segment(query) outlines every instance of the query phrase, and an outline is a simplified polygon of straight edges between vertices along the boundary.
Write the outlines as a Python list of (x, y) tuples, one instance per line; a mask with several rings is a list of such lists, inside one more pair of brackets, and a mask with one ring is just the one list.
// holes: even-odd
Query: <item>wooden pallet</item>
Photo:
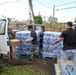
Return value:
[(55, 73), (54, 71), (55, 75), (60, 75), (59, 72), (60, 74), (60, 69), (58, 65), (59, 64), (54, 64), (55, 70), (54, 68)]
[[(60, 67), (62, 67), (58, 64), (54, 64), (55, 69), (54, 70), (54, 74), (56, 75), (60, 75), (61, 70)], [(74, 75), (72, 71), (73, 67), (72, 69), (72, 66), (66, 66), (66, 75)]]

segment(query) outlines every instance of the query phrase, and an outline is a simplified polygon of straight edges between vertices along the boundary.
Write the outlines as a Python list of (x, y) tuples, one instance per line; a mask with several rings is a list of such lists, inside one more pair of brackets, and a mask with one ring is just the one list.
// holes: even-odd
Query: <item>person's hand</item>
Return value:
[(22, 43), (25, 44), (26, 44), (26, 40), (23, 40)]
[(51, 45), (54, 45), (55, 43), (53, 41)]

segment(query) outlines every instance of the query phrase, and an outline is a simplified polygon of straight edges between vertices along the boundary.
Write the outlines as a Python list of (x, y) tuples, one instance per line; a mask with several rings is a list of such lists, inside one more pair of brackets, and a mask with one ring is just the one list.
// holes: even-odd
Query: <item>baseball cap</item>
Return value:
[(69, 21), (68, 23), (67, 21), (67, 25), (68, 25), (72, 27), (73, 26), (72, 22)]

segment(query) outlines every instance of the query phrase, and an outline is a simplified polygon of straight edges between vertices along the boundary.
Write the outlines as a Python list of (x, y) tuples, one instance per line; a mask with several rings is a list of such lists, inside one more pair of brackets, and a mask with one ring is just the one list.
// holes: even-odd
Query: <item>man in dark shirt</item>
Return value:
[(71, 57), (71, 59), (73, 63), (74, 75), (76, 75), (76, 31), (72, 29), (72, 22), (67, 22), (66, 29), (66, 30), (61, 33), (60, 38), (59, 38), (54, 42), (51, 44), (53, 45), (61, 41), (62, 39), (63, 41), (63, 51), (61, 53), (61, 71), (62, 71), (61, 75), (66, 75), (66, 67), (65, 69), (66, 65), (66, 59), (67, 61), (68, 57)]
[(25, 43), (31, 41), (32, 45), (30, 52), (30, 56), (29, 63), (32, 63), (33, 61), (36, 48), (37, 44), (37, 37), (36, 33), (33, 29), (33, 26), (31, 25), (29, 25), (28, 28), (29, 31), (31, 31), (31, 38), (26, 39), (28, 40), (23, 40), (24, 45)]

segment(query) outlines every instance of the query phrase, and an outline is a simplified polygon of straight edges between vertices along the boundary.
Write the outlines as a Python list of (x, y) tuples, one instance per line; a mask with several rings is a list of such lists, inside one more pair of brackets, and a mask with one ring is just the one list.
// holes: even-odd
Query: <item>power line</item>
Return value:
[(17, 0), (15, 1), (8, 1), (0, 4), (0, 5), (4, 5), (4, 4), (16, 2), (20, 1), (21, 0)]
[(72, 7), (70, 7), (58, 9), (55, 11), (67, 9), (71, 9), (76, 8), (76, 6)]
[(37, 0), (36, 1), (43, 6), (45, 6), (47, 8), (51, 8), (52, 10), (52, 8), (43, 4)]
[(76, 3), (76, 1), (72, 1), (74, 2), (65, 3), (65, 4), (56, 5), (56, 7), (67, 5), (71, 4)]
[[(74, 2), (65, 3), (65, 4), (56, 5), (55, 7), (57, 7), (67, 5), (71, 4), (76, 3), (76, 1), (72, 1)], [(38, 3), (46, 7), (47, 8), (51, 8), (52, 10), (52, 8), (43, 4), (37, 0), (36, 0)], [(76, 8), (74, 7), (69, 7), (65, 8), (57, 9), (58, 10), (69, 9)]]

